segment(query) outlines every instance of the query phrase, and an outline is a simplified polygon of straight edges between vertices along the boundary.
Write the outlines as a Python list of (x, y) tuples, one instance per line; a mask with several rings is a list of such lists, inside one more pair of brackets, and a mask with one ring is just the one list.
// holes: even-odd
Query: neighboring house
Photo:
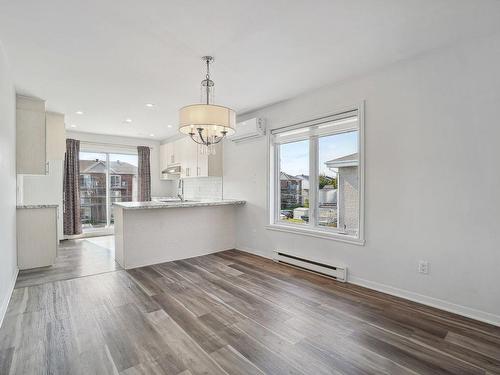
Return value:
[[(106, 161), (100, 160), (80, 160), (80, 188), (81, 216), (83, 224), (98, 225), (107, 225), (107, 220), (106, 205), (107, 200), (106, 193)], [(129, 163), (118, 161), (111, 161), (109, 170), (110, 184), (110, 197), (111, 203), (116, 202), (123, 202), (135, 200), (137, 195), (137, 167)]]
[[(281, 172), (281, 209), (288, 209), (294, 208), (292, 218), (296, 220), (308, 220), (309, 212), (309, 191), (310, 187), (309, 176), (302, 174), (294, 176)], [(319, 221), (325, 225), (332, 226), (336, 226), (337, 221), (336, 216), (337, 192), (334, 186), (335, 178), (324, 176), (332, 185), (325, 185), (319, 191), (319, 206), (318, 217)]]
[[(327, 185), (319, 190), (319, 200), (320, 204), (332, 205), (336, 204), (336, 193), (331, 189), (335, 189), (333, 185)], [(304, 205), (309, 198), (309, 188), (310, 190), (309, 175), (300, 174), (295, 176), (295, 178), (302, 180), (302, 189), (301, 187), (303, 201)], [(333, 184), (335, 179), (332, 177), (326, 176), (322, 176), (329, 181), (329, 183)]]
[(280, 175), (281, 204), (282, 209), (294, 208), (300, 206), (304, 203), (302, 195), (302, 179), (296, 177), (283, 172), (281, 172)]
[(358, 170), (359, 162), (358, 153), (355, 153), (325, 162), (326, 166), (331, 170), (337, 173), (337, 184), (338, 188), (337, 195), (337, 209), (338, 213), (337, 217), (339, 230), (345, 229), (347, 233), (353, 234), (357, 233), (359, 224), (359, 187)]
[(297, 178), (301, 180), (302, 182), (301, 193), (303, 200), (304, 203), (309, 200), (309, 191), (310, 187), (309, 182), (309, 177), (308, 175), (300, 174), (301, 175), (296, 175), (295, 178)]

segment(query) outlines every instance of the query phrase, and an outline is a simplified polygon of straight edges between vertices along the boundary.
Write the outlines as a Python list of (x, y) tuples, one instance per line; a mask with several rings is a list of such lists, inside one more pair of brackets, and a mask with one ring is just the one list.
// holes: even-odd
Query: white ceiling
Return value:
[[(140, 137), (164, 138), (176, 133), (178, 107), (198, 101), (200, 96), (199, 84), (205, 72), (200, 57), (206, 54), (214, 55), (213, 79), (216, 83), (216, 102), (232, 107), (240, 113), (295, 96), (303, 92), (337, 81), (342, 80), (417, 54), (465, 39), (500, 31), (500, 2), (496, 0), (250, 0), (245, 1), (227, 0), (198, 1), (194, 0), (122, 0), (118, 1), (82, 0), (0, 0), (0, 37), (11, 63), (18, 92), (46, 99), (49, 110), (65, 113), (67, 126), (76, 125), (72, 130)], [(155, 103), (155, 108), (146, 108), (145, 103)], [(133, 119), (131, 124), (122, 122), (126, 118)], [(74, 114), (81, 109), (83, 115)]]

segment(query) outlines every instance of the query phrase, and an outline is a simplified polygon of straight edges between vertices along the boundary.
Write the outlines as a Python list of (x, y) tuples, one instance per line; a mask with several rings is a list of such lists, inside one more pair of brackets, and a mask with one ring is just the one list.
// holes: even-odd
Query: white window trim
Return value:
[[(275, 173), (279, 168), (278, 148), (274, 146), (272, 131), (267, 131), (267, 210), (268, 224), (265, 228), (269, 230), (284, 232), (338, 241), (362, 246), (365, 244), (364, 229), (364, 222), (365, 166), (365, 120), (364, 107), (365, 103), (363, 100), (359, 105), (355, 105), (341, 108), (326, 114), (316, 116), (312, 116), (307, 120), (301, 121), (297, 123), (283, 126), (289, 129), (297, 128), (318, 122), (318, 120), (333, 117), (344, 112), (357, 110), (359, 121), (359, 134), (358, 141), (359, 163), (359, 223), (358, 236), (347, 235), (336, 232), (329, 229), (322, 229), (314, 225), (316, 218), (315, 212), (316, 208), (314, 201), (316, 194), (309, 195), (309, 204), (313, 209), (313, 213), (309, 215), (314, 222), (306, 227), (302, 227), (298, 225), (279, 223), (276, 218), (277, 212), (277, 203), (279, 199), (279, 173)], [(311, 141), (316, 143), (309, 150), (310, 176), (317, 173), (316, 163), (318, 156), (317, 137), (313, 137)]]

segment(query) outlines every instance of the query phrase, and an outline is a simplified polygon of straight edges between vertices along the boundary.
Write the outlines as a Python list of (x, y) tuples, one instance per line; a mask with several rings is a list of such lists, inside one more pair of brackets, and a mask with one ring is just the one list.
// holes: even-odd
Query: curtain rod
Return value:
[[(137, 146), (143, 146), (141, 145), (130, 145), (118, 144), (103, 142), (98, 142), (86, 141), (80, 140), (80, 143), (85, 145), (89, 145), (104, 146), (102, 145), (109, 146), (123, 148), (137, 148)], [(154, 147), (152, 146), (145, 146), (148, 147), (151, 149), (154, 149)]]

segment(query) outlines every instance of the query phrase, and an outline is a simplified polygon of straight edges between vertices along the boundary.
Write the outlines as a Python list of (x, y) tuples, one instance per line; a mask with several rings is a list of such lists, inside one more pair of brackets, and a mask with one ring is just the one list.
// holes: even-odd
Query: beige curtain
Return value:
[(150, 161), (150, 148), (146, 146), (138, 146), (138, 201), (151, 201), (151, 184)]
[(68, 139), (66, 141), (66, 148), (64, 168), (63, 189), (63, 219), (64, 235), (76, 235), (82, 233), (82, 228), (80, 212), (80, 200), (79, 177), (80, 172), (79, 163), (80, 140)]

